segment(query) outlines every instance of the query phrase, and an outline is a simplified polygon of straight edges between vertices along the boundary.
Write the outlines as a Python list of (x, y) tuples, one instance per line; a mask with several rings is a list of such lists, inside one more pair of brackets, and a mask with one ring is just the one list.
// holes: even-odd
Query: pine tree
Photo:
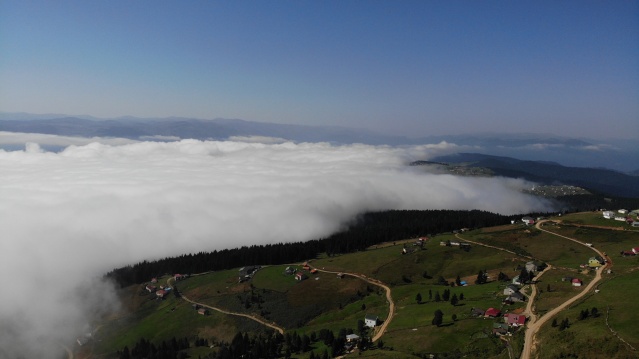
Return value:
[(415, 298), (418, 304), (420, 304), (422, 300), (422, 298), (421, 293), (417, 293), (416, 298)]
[(551, 324), (552, 327), (557, 327), (558, 325), (557, 320), (558, 319), (554, 318)]
[(455, 282), (457, 286), (461, 286), (461, 280), (459, 275), (457, 275), (456, 280)]
[(458, 303), (458, 298), (456, 294), (453, 294), (450, 300), (451, 305), (456, 306)]
[(432, 324), (438, 326), (439, 328), (443, 322), (443, 312), (439, 309), (434, 312), (434, 317), (432, 321)]
[(441, 298), (439, 293), (438, 290), (435, 294), (435, 302), (440, 302), (441, 300)]

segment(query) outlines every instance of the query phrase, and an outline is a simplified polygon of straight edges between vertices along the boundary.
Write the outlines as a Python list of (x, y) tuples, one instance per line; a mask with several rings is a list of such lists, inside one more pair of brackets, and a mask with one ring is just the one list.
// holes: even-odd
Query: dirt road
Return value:
[(387, 318), (379, 328), (375, 336), (371, 339), (373, 343), (374, 342), (381, 338), (385, 332), (393, 317), (395, 312), (395, 305), (391, 295), (391, 289), (386, 285), (380, 281), (372, 278), (369, 278), (362, 274), (331, 271), (326, 270), (313, 267), (321, 272), (337, 274), (341, 273), (345, 275), (352, 276), (363, 280), (374, 285), (381, 287), (385, 290), (387, 302), (389, 303), (389, 313)]
[[(182, 294), (180, 294), (181, 298), (190, 303), (199, 305), (199, 306), (220, 312), (225, 314), (243, 317), (247, 318), (278, 331), (280, 334), (284, 334), (284, 329), (278, 326), (273, 323), (270, 323), (254, 315), (249, 315), (249, 314), (233, 312), (227, 311), (223, 309), (211, 306), (191, 300)], [(167, 280), (167, 284), (169, 287), (175, 278), (171, 277)]]
[[(533, 350), (535, 346), (535, 335), (539, 328), (558, 313), (586, 295), (590, 293), (590, 292), (602, 278), (602, 272), (607, 265), (598, 268), (595, 278), (578, 294), (547, 313), (537, 321), (527, 324), (525, 335), (524, 347), (522, 351), (521, 359), (530, 359)], [(567, 239), (587, 247), (599, 254), (603, 259), (604, 255), (599, 250), (589, 246), (578, 240), (558, 234), (552, 232), (541, 228), (541, 224), (547, 221), (540, 221), (535, 225), (538, 229), (547, 233)], [(532, 306), (532, 298), (529, 302), (529, 306)]]

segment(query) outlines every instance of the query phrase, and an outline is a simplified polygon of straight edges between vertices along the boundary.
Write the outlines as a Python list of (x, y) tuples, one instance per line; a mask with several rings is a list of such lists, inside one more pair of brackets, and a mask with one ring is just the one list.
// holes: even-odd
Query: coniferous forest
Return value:
[(332, 255), (356, 252), (376, 244), (421, 236), (431, 236), (435, 234), (449, 232), (463, 228), (476, 228), (508, 224), (512, 220), (519, 220), (522, 215), (506, 216), (479, 210), (464, 211), (458, 210), (394, 210), (390, 211), (364, 213), (345, 229), (326, 238), (312, 240), (304, 242), (281, 243), (247, 246), (237, 248), (187, 254), (151, 261), (146, 261), (116, 269), (106, 274), (106, 277), (112, 279), (122, 287), (146, 281), (150, 278), (169, 273), (181, 273), (186, 274), (229, 269), (249, 265), (275, 265), (302, 261), (315, 258), (321, 253)]

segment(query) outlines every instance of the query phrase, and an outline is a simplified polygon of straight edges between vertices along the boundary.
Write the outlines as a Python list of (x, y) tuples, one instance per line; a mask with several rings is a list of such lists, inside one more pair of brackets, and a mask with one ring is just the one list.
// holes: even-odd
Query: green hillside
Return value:
[[(522, 329), (500, 337), (493, 334), (493, 325), (505, 320), (472, 316), (471, 309), (494, 307), (505, 313), (523, 311), (527, 303), (503, 304), (505, 287), (511, 282), (497, 279), (516, 277), (531, 258), (554, 266), (539, 279), (536, 314), (541, 316), (581, 291), (595, 276), (591, 270), (580, 268), (595, 253), (588, 247), (521, 224), (515, 224), (433, 236), (421, 246), (415, 238), (377, 245), (356, 253), (308, 258), (310, 266), (320, 270), (314, 274), (302, 267), (302, 263), (259, 267), (250, 280), (238, 281), (238, 268), (192, 276), (172, 284), (182, 296), (171, 294), (161, 301), (145, 289), (147, 282), (124, 288), (119, 292), (124, 304), (121, 312), (103, 321), (92, 342), (77, 351), (77, 357), (117, 358), (125, 346), (131, 350), (142, 337), (154, 344), (183, 338), (190, 343), (190, 348), (179, 351), (182, 357), (202, 358), (233, 357), (239, 353), (239, 344), (257, 346), (261, 339), (283, 358), (321, 358), (342, 351), (346, 334), (354, 333), (368, 341), (376, 335), (382, 323), (388, 320), (388, 326), (380, 339), (349, 355), (373, 358), (421, 358), (431, 356), (441, 358), (519, 358), (524, 342)], [(605, 273), (598, 292), (590, 294), (557, 315), (556, 320), (569, 319), (570, 327), (560, 329), (548, 322), (539, 330), (537, 338), (543, 343), (536, 352), (541, 359), (565, 356), (601, 358), (636, 357), (639, 339), (634, 323), (639, 319), (639, 270), (639, 256), (623, 257), (618, 253), (639, 246), (639, 232), (603, 227), (600, 213), (582, 213), (553, 218), (557, 223), (546, 222), (542, 228), (589, 243), (608, 254), (613, 263), (611, 273)], [(223, 314), (212, 309), (202, 316), (186, 298), (205, 306), (219, 308), (236, 314)], [(365, 315), (377, 315), (380, 321), (374, 331), (363, 327)], [(388, 319), (390, 310), (385, 291), (376, 281), (389, 285), (394, 306), (394, 316)], [(245, 314), (284, 329), (283, 335), (255, 320), (237, 314)], [(579, 277), (585, 286), (573, 287), (564, 277)], [(304, 273), (308, 277), (300, 282), (286, 268)], [(599, 314), (580, 319), (581, 311), (593, 309)], [(462, 246), (444, 245), (462, 241), (472, 244), (467, 251)], [(487, 273), (486, 284), (476, 284), (479, 273)], [(443, 314), (440, 325), (433, 325), (436, 310)], [(524, 285), (521, 292), (527, 296), (531, 294), (531, 285)], [(166, 285), (170, 276), (160, 277), (158, 284)], [(338, 276), (337, 273), (353, 273), (374, 280), (348, 275)], [(466, 287), (455, 284), (458, 280), (467, 282)]]

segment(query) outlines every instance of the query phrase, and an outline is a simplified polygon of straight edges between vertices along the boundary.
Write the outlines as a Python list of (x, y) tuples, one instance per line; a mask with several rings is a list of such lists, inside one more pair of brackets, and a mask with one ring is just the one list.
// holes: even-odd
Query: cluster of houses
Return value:
[[(616, 212), (608, 210), (603, 211), (603, 218), (608, 219), (613, 219), (617, 221), (625, 222), (629, 225), (633, 227), (639, 227), (639, 210), (635, 210), (630, 212), (625, 209), (620, 209)], [(636, 217), (633, 219), (632, 214)]]
[[(513, 312), (511, 313), (506, 313), (503, 317), (504, 322), (495, 322), (493, 325), (493, 334), (500, 336), (510, 334), (515, 331), (520, 327), (524, 326), (527, 318), (524, 315)], [(471, 308), (471, 316), (475, 317), (492, 318), (498, 318), (502, 316), (501, 310), (492, 307), (485, 310), (485, 311), (479, 308)]]
[[(313, 275), (318, 273), (318, 270), (315, 268), (311, 268), (307, 261), (302, 266), (302, 270), (298, 270), (297, 268), (288, 266), (285, 270), (284, 273), (288, 275), (294, 275), (295, 280), (298, 281), (302, 281), (308, 278), (307, 272)], [(339, 273), (337, 277), (340, 277)]]
[(258, 271), (260, 268), (260, 266), (245, 266), (247, 267), (243, 267), (238, 270), (239, 274), (239, 283), (249, 280), (253, 277), (254, 273)]
[(639, 255), (639, 247), (635, 247), (628, 251), (622, 251), (621, 254), (623, 256), (632, 256)]

